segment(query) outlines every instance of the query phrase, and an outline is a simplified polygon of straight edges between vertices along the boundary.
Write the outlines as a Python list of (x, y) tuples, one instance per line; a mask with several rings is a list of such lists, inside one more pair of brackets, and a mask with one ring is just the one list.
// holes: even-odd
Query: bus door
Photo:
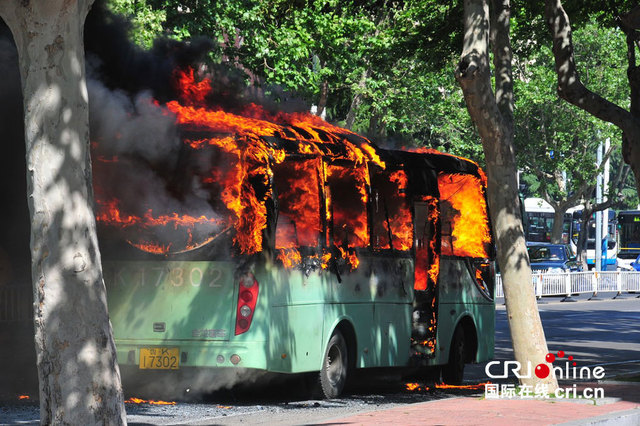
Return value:
[(431, 197), (423, 197), (423, 199), (414, 201), (413, 205), (414, 215), (414, 266), (414, 291), (415, 295), (413, 317), (413, 331), (412, 335), (413, 345), (416, 350), (424, 355), (433, 355), (435, 350), (437, 315), (437, 299), (436, 284), (438, 269), (438, 259), (435, 252), (436, 244), (435, 234), (437, 213), (436, 199)]

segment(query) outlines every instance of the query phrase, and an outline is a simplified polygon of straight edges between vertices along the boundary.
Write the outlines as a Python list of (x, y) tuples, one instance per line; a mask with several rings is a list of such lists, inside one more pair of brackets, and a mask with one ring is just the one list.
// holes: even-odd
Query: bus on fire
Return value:
[[(164, 371), (169, 374), (189, 369), (254, 369), (279, 373), (317, 373), (317, 393), (329, 398), (339, 396), (349, 375), (356, 369), (374, 367), (441, 367), (443, 381), (453, 384), (462, 382), (465, 363), (491, 360), (494, 346), (494, 258), (485, 195), (486, 178), (475, 162), (434, 151), (410, 152), (378, 149), (360, 136), (305, 115), (252, 118), (175, 103), (169, 106), (179, 119), (184, 143), (180, 158), (179, 176), (170, 173), (173, 192), (205, 194), (212, 213), (163, 212), (162, 206), (130, 208), (116, 192), (127, 188), (108, 189), (95, 187), (109, 309), (124, 381), (130, 371)], [(131, 165), (122, 158), (95, 162), (96, 176), (114, 175)]]

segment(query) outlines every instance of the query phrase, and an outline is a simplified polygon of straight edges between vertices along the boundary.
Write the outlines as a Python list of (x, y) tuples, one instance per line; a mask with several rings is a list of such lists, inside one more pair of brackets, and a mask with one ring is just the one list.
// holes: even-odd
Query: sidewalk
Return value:
[(323, 424), (336, 425), (379, 425), (383, 424), (422, 425), (547, 425), (555, 424), (578, 425), (596, 425), (635, 426), (640, 425), (640, 383), (609, 382), (583, 383), (579, 387), (603, 388), (605, 398), (594, 400), (577, 400), (485, 399), (483, 393), (468, 396), (449, 398), (421, 403), (385, 410), (369, 412), (347, 417), (334, 419)]

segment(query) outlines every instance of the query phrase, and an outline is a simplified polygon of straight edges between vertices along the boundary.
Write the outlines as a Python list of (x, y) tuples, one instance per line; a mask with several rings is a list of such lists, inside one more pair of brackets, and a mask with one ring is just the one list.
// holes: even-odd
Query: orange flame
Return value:
[(146, 400), (138, 398), (132, 397), (126, 400), (125, 399), (125, 403), (141, 404), (162, 405), (176, 405), (176, 402), (172, 401), (170, 402), (158, 400)]
[[(367, 163), (371, 162), (384, 169), (384, 164), (368, 140), (348, 130), (334, 126), (309, 113), (273, 113), (256, 104), (248, 104), (237, 114), (206, 107), (206, 98), (211, 91), (211, 82), (207, 78), (197, 82), (193, 69), (174, 73), (180, 100), (166, 103), (167, 110), (176, 117), (176, 123), (184, 130), (186, 146), (193, 150), (220, 150), (224, 167), (198, 176), (203, 187), (218, 195), (224, 207), (223, 211), (216, 210), (217, 217), (194, 217), (148, 210), (147, 214), (139, 216), (123, 212), (119, 207), (119, 202), (96, 191), (99, 209), (97, 220), (104, 225), (122, 228), (135, 227), (150, 230), (160, 226), (184, 227), (188, 236), (185, 242), (173, 242), (150, 241), (148, 231), (146, 240), (137, 237), (129, 240), (136, 248), (153, 253), (175, 253), (199, 247), (216, 237), (212, 235), (220, 229), (234, 228), (233, 240), (240, 253), (253, 254), (263, 250), (263, 232), (267, 225), (267, 210), (265, 201), (272, 196), (272, 178), (278, 179), (278, 167), (283, 166), (286, 153), (310, 155), (316, 158), (299, 163), (300, 172), (320, 169), (319, 158), (324, 157), (350, 161), (355, 166), (348, 169), (358, 182), (359, 198), (366, 204), (368, 179)], [(280, 216), (295, 220), (295, 229), (278, 228), (275, 248), (280, 249), (317, 245), (321, 229), (319, 191), (322, 186), (318, 179), (338, 172), (332, 169), (330, 173), (305, 174), (305, 179), (298, 180), (290, 174), (276, 195), (289, 201), (281, 204)], [(339, 232), (335, 245), (346, 243), (348, 247), (365, 247), (368, 243), (368, 232), (365, 214), (355, 220), (355, 229), (341, 229), (342, 222), (333, 230)], [(200, 231), (200, 241), (195, 241), (194, 226), (208, 225), (209, 236)], [(120, 159), (102, 156), (101, 160), (105, 167)], [(190, 138), (189, 134), (207, 134), (206, 138)], [(290, 266), (296, 265), (295, 257), (284, 262)], [(336, 212), (338, 221), (344, 218), (345, 212)], [(255, 185), (262, 185), (266, 190), (258, 192)], [(287, 145), (287, 152), (282, 146), (287, 141), (294, 142)], [(324, 209), (328, 218), (332, 219), (329, 209)], [(356, 260), (349, 260), (352, 265), (356, 264)], [(94, 149), (99, 143), (92, 142)]]
[(485, 385), (489, 384), (493, 384), (490, 381), (489, 382), (485, 382), (477, 384), (463, 385), (451, 385), (443, 383), (437, 384), (434, 386), (438, 389), (458, 389), (473, 390), (477, 390), (484, 389)]
[[(302, 264), (302, 256), (320, 258), (322, 268), (328, 268), (332, 252), (344, 260), (352, 270), (358, 267), (357, 249), (364, 248), (410, 250), (414, 243), (412, 215), (407, 197), (408, 177), (403, 170), (387, 171), (375, 147), (366, 139), (350, 131), (330, 124), (310, 113), (272, 112), (257, 104), (248, 104), (233, 113), (206, 106), (212, 87), (210, 79), (197, 80), (193, 69), (175, 72), (175, 86), (179, 93), (178, 99), (166, 103), (167, 114), (173, 115), (182, 132), (185, 149), (205, 158), (212, 157), (217, 165), (208, 170), (196, 167), (189, 171), (202, 193), (211, 193), (215, 199), (208, 200), (213, 211), (203, 215), (191, 215), (146, 208), (146, 213), (137, 215), (124, 211), (119, 199), (96, 190), (98, 209), (97, 220), (103, 225), (120, 229), (143, 230), (127, 240), (136, 248), (155, 254), (179, 253), (201, 247), (227, 232), (239, 254), (254, 254), (262, 251), (268, 216), (267, 204), (274, 206), (275, 238), (273, 242), (280, 262), (289, 269)], [(489, 241), (483, 193), (484, 174), (479, 169), (480, 179), (465, 175), (440, 175), (438, 179), (441, 195), (458, 214), (455, 218), (452, 234), (443, 247), (455, 255), (486, 257), (485, 245)], [(426, 290), (429, 281), (436, 285), (439, 267), (435, 233), (426, 250), (416, 249), (416, 290)], [(374, 221), (372, 230), (367, 214), (373, 179), (379, 169), (386, 172), (385, 180), (393, 186), (392, 195), (385, 194), (385, 221)], [(438, 200), (428, 196), (430, 220), (434, 229), (438, 226)], [(154, 230), (165, 232), (169, 229), (182, 232), (182, 238), (154, 239)], [(102, 168), (127, 160), (115, 156), (97, 156)], [(422, 149), (416, 151), (434, 153), (438, 151)], [(372, 233), (377, 235), (372, 244), (369, 237)], [(370, 165), (377, 166), (370, 176)], [(91, 147), (96, 148), (100, 143), (93, 141)], [(474, 202), (480, 209), (469, 208)]]
[(276, 248), (278, 249), (302, 246), (313, 247), (317, 246), (321, 230), (320, 205), (318, 174), (318, 161), (314, 159), (305, 161), (279, 164), (274, 169), (275, 174), (274, 183), (278, 192), (279, 214), (278, 223), (276, 229)]
[(211, 83), (209, 79), (204, 79), (199, 82), (195, 82), (194, 72), (193, 68), (186, 71), (178, 71), (173, 74), (176, 80), (176, 85), (182, 101), (186, 103), (197, 105), (204, 105), (206, 95), (211, 92)]
[[(420, 247), (416, 247), (415, 275), (414, 290), (426, 290), (430, 282), (434, 287), (437, 283), (439, 272), (439, 256), (436, 245), (437, 243), (437, 235), (434, 233), (427, 246)], [(428, 208), (428, 221), (434, 229), (437, 229), (440, 215), (438, 205), (438, 199), (430, 196), (425, 196), (422, 200), (427, 202)]]
[(487, 216), (487, 208), (481, 180), (471, 175), (461, 174), (449, 174), (441, 173), (438, 177), (438, 183), (440, 194), (440, 204), (444, 217), (451, 220), (450, 230), (444, 231), (444, 223), (441, 245), (442, 255), (468, 256), (478, 258), (488, 258), (488, 245), (491, 241)]
[(338, 247), (345, 246), (351, 248), (369, 246), (369, 235), (366, 211), (367, 195), (366, 186), (368, 182), (368, 171), (366, 167), (358, 168), (346, 168), (338, 166), (328, 165), (326, 169), (328, 186), (330, 195), (327, 200), (331, 200), (335, 197), (349, 202), (349, 204), (328, 203), (327, 221), (333, 224), (332, 231), (334, 244)]
[(387, 174), (374, 175), (375, 185), (380, 189), (373, 199), (374, 205), (374, 233), (375, 237), (374, 248), (379, 249), (391, 248), (402, 251), (410, 250), (413, 243), (413, 226), (411, 212), (406, 195), (408, 180), (406, 173), (402, 170), (397, 170)]
[(285, 268), (292, 268), (300, 264), (302, 259), (300, 252), (295, 248), (289, 248), (285, 249), (279, 250), (277, 257), (282, 263)]
[(170, 225), (174, 227), (190, 227), (196, 224), (204, 224), (219, 225), (223, 222), (215, 218), (210, 218), (205, 216), (195, 217), (187, 215), (178, 215), (176, 212), (169, 215), (160, 215), (154, 216), (153, 210), (148, 210), (143, 216), (123, 215), (118, 206), (118, 200), (110, 200), (106, 201), (98, 200), (99, 212), (97, 216), (97, 220), (108, 225), (117, 225), (123, 227), (135, 225), (144, 227), (165, 226)]
[[(437, 239), (435, 235), (434, 236), (430, 243), (430, 247), (433, 254), (433, 260), (431, 264), (429, 269), (428, 274), (433, 283), (437, 283), (438, 278), (439, 274), (439, 262), (440, 256), (438, 250), (436, 249)], [(425, 197), (425, 199), (429, 204), (429, 221), (433, 223), (437, 227), (439, 222), (440, 212), (438, 205), (438, 200), (433, 197)]]
[(20, 400), (29, 400), (30, 398), (30, 396), (28, 395), (19, 395), (18, 398)]

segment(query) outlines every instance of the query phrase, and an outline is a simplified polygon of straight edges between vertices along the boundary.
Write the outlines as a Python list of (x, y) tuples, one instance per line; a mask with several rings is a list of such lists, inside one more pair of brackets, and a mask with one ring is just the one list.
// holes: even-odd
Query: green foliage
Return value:
[(144, 0), (137, 0), (133, 2), (129, 0), (109, 0), (109, 6), (113, 12), (127, 17), (131, 20), (132, 28), (131, 34), (133, 41), (142, 47), (147, 48), (151, 47), (154, 39), (161, 35), (163, 31), (163, 23), (166, 19), (166, 13), (162, 10), (155, 10)]
[[(110, 0), (113, 10), (133, 18), (135, 39), (145, 46), (150, 46), (153, 35), (160, 34), (182, 40), (204, 35), (217, 41), (221, 49), (212, 55), (212, 60), (242, 69), (248, 84), (260, 84), (268, 90), (275, 85), (288, 92), (294, 93), (312, 106), (322, 103), (322, 89), (327, 86), (326, 107), (327, 120), (345, 125), (350, 112), (354, 117), (353, 128), (386, 145), (401, 146), (427, 146), (477, 158), (481, 157), (481, 147), (465, 107), (462, 95), (453, 77), (455, 55), (461, 42), (460, 25), (462, 5), (455, 1), (447, 3), (419, 0), (404, 2), (382, 1), (290, 1), (276, 0), (215, 2), (210, 0), (148, 0), (144, 1)], [(161, 21), (162, 30), (150, 25)]]
[[(328, 120), (345, 126), (351, 112), (353, 129), (386, 146), (428, 146), (479, 160), (483, 159), (482, 148), (453, 73), (462, 42), (462, 1), (411, 0), (407, 1), (270, 0), (217, 2), (212, 0), (109, 0), (112, 10), (132, 18), (135, 41), (148, 48), (159, 34), (184, 41), (203, 35), (216, 41), (218, 49), (211, 53), (211, 60), (239, 69), (249, 85), (261, 85), (270, 95), (291, 92), (311, 106), (323, 103), (323, 87), (327, 88), (325, 110)], [(565, 171), (570, 183), (569, 190), (594, 179), (596, 144), (607, 137), (619, 145), (621, 136), (615, 127), (607, 125), (558, 98), (551, 45), (543, 14), (543, 1), (513, 0), (512, 37), (514, 56), (515, 127), (518, 162), (526, 172), (523, 179), (536, 196), (545, 191), (558, 199), (567, 196), (549, 177), (556, 171)], [(574, 31), (576, 58), (582, 79), (588, 87), (624, 107), (628, 107), (624, 39), (614, 25), (617, 12), (629, 10), (629, 2), (615, 0), (606, 4), (590, 1), (565, 4), (573, 22), (581, 29)], [(614, 164), (621, 164), (619, 148), (613, 159)]]
[[(540, 196), (545, 193), (558, 201), (566, 199), (569, 194), (584, 183), (593, 183), (596, 172), (596, 152), (598, 144), (609, 138), (616, 147), (612, 160), (614, 164), (621, 166), (621, 134), (618, 128), (602, 121), (558, 98), (555, 90), (557, 78), (554, 68), (554, 59), (549, 45), (541, 45), (536, 49), (520, 48), (531, 41), (519, 40), (514, 43), (514, 51), (530, 53), (526, 56), (516, 55), (514, 64), (516, 107), (515, 114), (517, 158), (520, 166), (526, 174), (523, 180), (530, 185), (530, 194)], [(615, 29), (603, 27), (594, 16), (573, 34), (576, 63), (579, 70), (584, 70), (581, 79), (590, 89), (623, 107), (628, 107), (628, 91), (626, 79), (626, 46), (623, 34)], [(568, 184), (566, 189), (560, 187), (553, 177), (559, 171), (565, 173)]]

